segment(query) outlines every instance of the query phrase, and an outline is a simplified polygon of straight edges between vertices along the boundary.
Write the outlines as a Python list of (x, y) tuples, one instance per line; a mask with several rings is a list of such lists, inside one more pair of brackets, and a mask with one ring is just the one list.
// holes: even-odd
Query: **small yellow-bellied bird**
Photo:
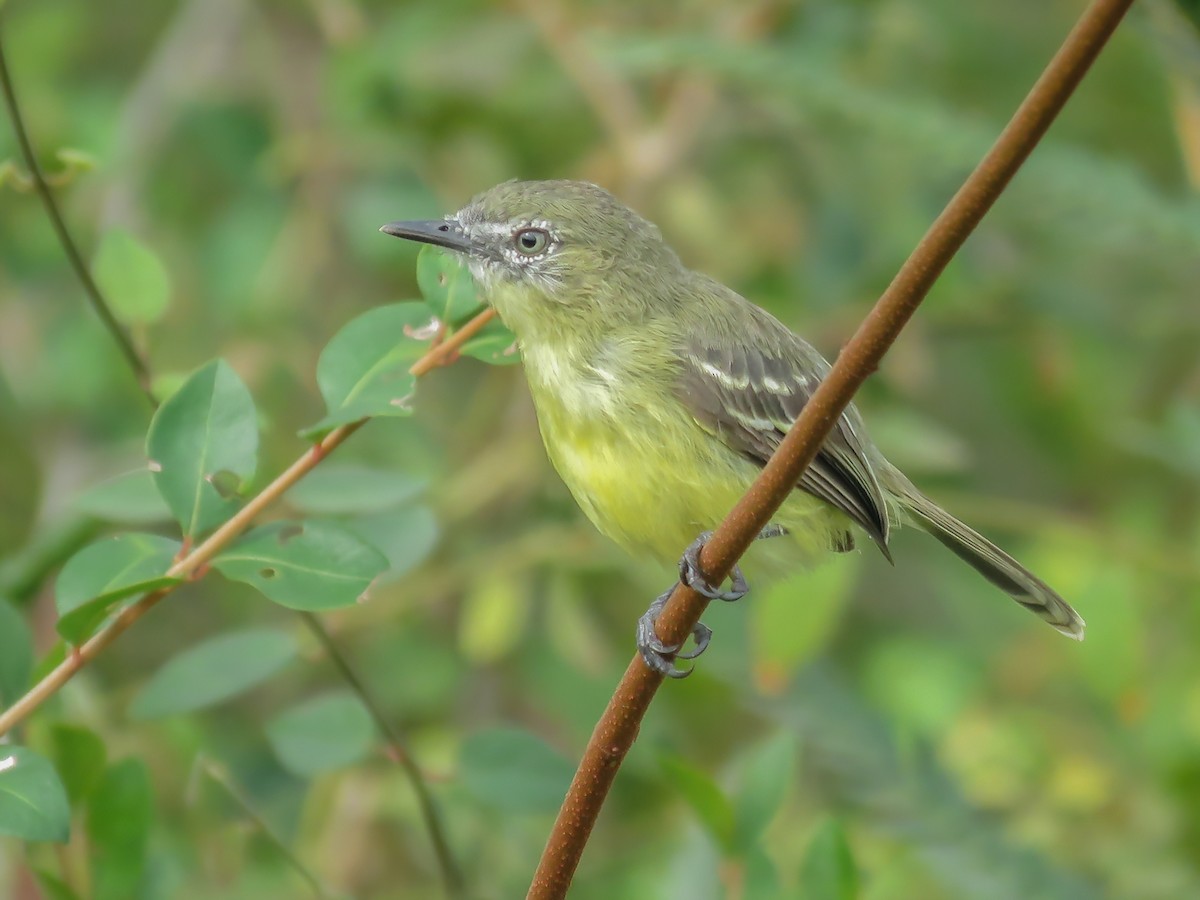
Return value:
[[(703, 542), (752, 482), (830, 367), (818, 352), (769, 314), (718, 282), (685, 266), (654, 226), (594, 184), (571, 181), (506, 182), (477, 196), (465, 208), (441, 221), (394, 222), (382, 227), (385, 234), (448, 248), (463, 256), (483, 297), (517, 336), (546, 451), (580, 506), (599, 530), (631, 551), (671, 560), (687, 545), (680, 567), (681, 579), (710, 597), (734, 601), (747, 591), (740, 570), (734, 569), (732, 589), (722, 591), (707, 584), (696, 561)], [(872, 444), (853, 405), (847, 409), (763, 537), (787, 536), (807, 554), (852, 549), (856, 526), (889, 558), (890, 529), (905, 521), (923, 528), (1008, 595), (1064, 634), (1082, 640), (1085, 622), (1059, 595), (1013, 558), (920, 493)], [(638, 624), (638, 647), (647, 664), (666, 675), (681, 676), (672, 659), (699, 655), (712, 633), (698, 624), (691, 653), (661, 643), (653, 631), (669, 590), (656, 600)]]

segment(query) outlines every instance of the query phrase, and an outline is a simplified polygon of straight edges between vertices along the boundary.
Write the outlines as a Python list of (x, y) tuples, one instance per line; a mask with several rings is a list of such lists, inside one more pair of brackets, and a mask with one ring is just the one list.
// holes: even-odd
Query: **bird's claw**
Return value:
[[(677, 659), (695, 659), (703, 653), (711, 641), (712, 630), (698, 621), (693, 627), (691, 634), (695, 646), (687, 652), (681, 652), (682, 644), (666, 645), (657, 635), (655, 627), (657, 620), (673, 591), (673, 587), (657, 597), (637, 623), (637, 646), (644, 662), (650, 669), (667, 677), (679, 679), (690, 675), (694, 668), (680, 669), (674, 664)], [(740, 567), (735, 565), (730, 574), (731, 583), (728, 591), (711, 585), (701, 570), (699, 556), (705, 544), (712, 536), (712, 532), (705, 531), (684, 551), (679, 564), (680, 582), (708, 599), (729, 602), (738, 601), (747, 594), (749, 589)], [(757, 536), (762, 539), (778, 536), (786, 533), (786, 529), (778, 525), (769, 525)]]
[(660, 595), (650, 606), (638, 622), (637, 635), (637, 646), (643, 660), (650, 669), (667, 677), (678, 679), (688, 677), (694, 668), (680, 669), (673, 662), (677, 659), (694, 659), (704, 652), (711, 640), (712, 630), (701, 623), (696, 623), (692, 630), (692, 637), (696, 645), (688, 652), (681, 652), (682, 644), (665, 644), (657, 635), (655, 628), (656, 621), (672, 592), (673, 588)]
[(727, 602), (734, 602), (741, 599), (748, 593), (749, 587), (739, 566), (735, 565), (730, 573), (731, 585), (729, 590), (722, 590), (717, 586), (710, 584), (700, 568), (699, 556), (705, 544), (712, 537), (712, 532), (704, 532), (686, 549), (679, 563), (680, 581), (701, 595), (711, 600), (719, 600)]

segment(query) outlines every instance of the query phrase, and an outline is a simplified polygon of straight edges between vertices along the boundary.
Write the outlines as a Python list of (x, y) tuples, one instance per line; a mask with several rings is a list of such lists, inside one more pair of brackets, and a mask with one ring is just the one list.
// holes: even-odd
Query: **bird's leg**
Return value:
[[(656, 621), (674, 590), (674, 585), (654, 600), (638, 622), (637, 647), (648, 667), (668, 677), (683, 678), (690, 674), (692, 669), (680, 669), (673, 665), (673, 659), (694, 659), (704, 652), (711, 640), (712, 630), (698, 621), (691, 631), (696, 646), (686, 653), (680, 653), (681, 644), (667, 645), (658, 638), (655, 628)], [(712, 531), (705, 531), (685, 551), (679, 565), (680, 581), (707, 598), (731, 602), (741, 599), (748, 591), (748, 585), (738, 565), (731, 572), (731, 589), (723, 592), (709, 584), (699, 568), (699, 555), (704, 545), (712, 536)], [(762, 530), (755, 540), (761, 540), (786, 534), (786, 528), (772, 523)]]
[(711, 638), (711, 629), (699, 622), (692, 628), (692, 636), (695, 642), (695, 647), (686, 653), (679, 652), (682, 644), (666, 645), (658, 638), (655, 628), (656, 621), (674, 590), (673, 586), (656, 598), (638, 621), (637, 634), (637, 647), (644, 661), (649, 668), (671, 678), (683, 678), (690, 674), (692, 669), (680, 669), (673, 664), (674, 659), (691, 659), (700, 655), (706, 648)]
[[(734, 602), (743, 598), (748, 592), (749, 588), (739, 565), (735, 565), (730, 573), (731, 585), (729, 591), (723, 591), (709, 583), (699, 567), (699, 556), (704, 546), (712, 536), (712, 531), (705, 531), (684, 551), (679, 565), (680, 581), (708, 599)], [(768, 524), (755, 539), (762, 540), (786, 534), (786, 528), (776, 524)]]

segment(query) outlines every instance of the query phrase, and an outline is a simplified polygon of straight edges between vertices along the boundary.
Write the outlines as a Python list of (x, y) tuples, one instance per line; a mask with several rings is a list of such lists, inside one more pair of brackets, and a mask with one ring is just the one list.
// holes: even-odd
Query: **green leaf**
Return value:
[(32, 633), (20, 612), (5, 599), (0, 598), (0, 707), (7, 708), (26, 692), (29, 686), (33, 660)]
[(27, 748), (0, 744), (0, 833), (30, 841), (49, 841), (64, 842), (68, 839), (70, 812), (66, 791), (50, 762)]
[(734, 810), (727, 797), (709, 775), (680, 757), (673, 755), (664, 755), (659, 760), (665, 778), (682, 796), (693, 809), (712, 838), (725, 854), (733, 850), (734, 823)]
[(145, 872), (148, 841), (153, 814), (153, 801), (148, 771), (140, 760), (126, 759), (108, 768), (88, 802), (87, 833), (91, 845), (92, 879), (92, 897), (96, 900), (126, 900), (139, 895), (138, 888)]
[(1183, 15), (1189, 19), (1193, 27), (1200, 31), (1200, 2), (1197, 0), (1175, 0), (1175, 6)]
[(42, 491), (42, 474), (38, 455), (32, 440), (30, 424), (4, 378), (0, 374), (0, 474), (0, 551), (0, 558), (7, 557), (24, 545), (31, 533), (41, 501)]
[(153, 474), (148, 467), (117, 475), (92, 487), (75, 498), (73, 505), (78, 511), (106, 521), (127, 524), (135, 524), (165, 521), (171, 518), (171, 514), (155, 484)]
[(352, 464), (333, 464), (325, 462), (289, 491), (288, 497), (292, 504), (305, 512), (319, 514), (366, 513), (389, 509), (416, 497), (424, 488), (427, 481), (395, 471), (374, 469)]
[(770, 691), (780, 691), (793, 673), (823, 648), (836, 626), (858, 572), (859, 556), (843, 554), (810, 571), (799, 573), (769, 586), (757, 597), (756, 604), (750, 612), (750, 642), (756, 677), (763, 688)]
[(158, 535), (137, 533), (128, 533), (92, 544), (76, 553), (65, 565), (56, 583), (56, 606), (60, 617), (57, 626), (58, 633), (70, 643), (79, 644), (97, 628), (117, 602), (132, 595), (138, 594), (181, 581), (165, 575), (182, 547), (180, 543)]
[(456, 327), (483, 309), (483, 303), (476, 295), (474, 284), (467, 267), (461, 264), (457, 255), (431, 245), (425, 245), (418, 254), (416, 268), (417, 283), (426, 304), (439, 321)]
[(309, 520), (300, 522), (278, 521), (253, 530), (213, 560), (213, 566), (228, 578), (250, 584), (275, 602), (293, 609), (316, 611), (351, 605), (361, 598), (374, 578), (388, 568), (387, 558), (343, 525), (327, 521)]
[(239, 487), (254, 475), (259, 436), (253, 399), (235, 372), (222, 360), (214, 361), (197, 371), (157, 411), (151, 423), (147, 439), (147, 450), (157, 487), (187, 536), (193, 537), (228, 518), (240, 503), (225, 487), (231, 479)]
[(518, 573), (493, 571), (485, 572), (471, 584), (460, 611), (458, 627), (458, 645), (463, 656), (476, 665), (491, 665), (514, 651), (527, 630), (532, 606), (530, 585)]
[(166, 311), (170, 293), (170, 285), (166, 270), (155, 254), (134, 236), (120, 229), (114, 229), (104, 233), (92, 264), (92, 273), (98, 286), (105, 295), (116, 317), (126, 325), (146, 325), (158, 320)]
[(519, 363), (521, 359), (515, 335), (497, 319), (492, 318), (477, 335), (466, 342), (460, 350), (461, 354), (495, 365), (510, 365)]
[(400, 303), (375, 308), (351, 321), (339, 331), (322, 352), (317, 368), (318, 385), (329, 415), (303, 433), (305, 437), (316, 438), (337, 426), (372, 416), (408, 416), (411, 412), (411, 403), (416, 380), (409, 372), (412, 363), (427, 351), (428, 345), (420, 336), (432, 337), (429, 309), (418, 303)]
[(30, 682), (34, 684), (38, 683), (63, 662), (67, 654), (67, 643), (60, 639), (55, 641), (35, 663), (33, 670), (30, 676)]
[(734, 801), (734, 846), (744, 854), (760, 842), (761, 835), (778, 812), (793, 776), (797, 751), (797, 741), (792, 733), (782, 732), (747, 754), (743, 761), (741, 784)]
[(536, 736), (524, 730), (507, 728), (477, 732), (468, 738), (462, 750), (460, 773), (463, 787), (481, 803), (503, 813), (535, 813), (556, 811), (561, 804), (574, 772), (572, 764)]
[[(80, 896), (66, 884), (53, 875), (43, 870), (34, 868), (32, 871), (46, 900), (80, 900)], [(0, 1), (0, 6), (4, 5)]]
[(876, 703), (891, 714), (891, 720), (929, 737), (943, 734), (969, 710), (980, 689), (983, 678), (977, 659), (969, 650), (931, 636), (919, 637), (896, 636), (876, 646), (864, 661), (863, 684)]
[(841, 827), (836, 820), (828, 819), (819, 825), (810, 842), (800, 873), (800, 896), (830, 900), (855, 900), (858, 894), (858, 878), (855, 864)]
[(76, 805), (88, 795), (96, 785), (104, 769), (106, 761), (106, 747), (101, 738), (87, 728), (66, 723), (54, 723), (49, 730), (49, 752), (72, 806)]
[(374, 727), (369, 714), (361, 702), (350, 693), (334, 693), (309, 700), (286, 711), (267, 724), (266, 733), (275, 753), (284, 767), (298, 776), (307, 777), (329, 770), (353, 764), (364, 758), (370, 749), (375, 736)]
[(387, 512), (355, 517), (345, 521), (345, 525), (370, 544), (380, 550), (388, 560), (388, 568), (380, 579), (389, 580), (409, 572), (428, 557), (436, 545), (439, 535), (439, 526), (433, 511), (423, 505), (415, 505)]
[[(744, 852), (743, 863), (743, 900), (776, 900), (783, 895), (779, 881), (779, 876), (774, 864), (762, 846), (755, 845), (747, 848)], [(815, 895), (811, 896), (804, 894), (805, 900), (825, 900)]]
[(195, 710), (214, 705), (246, 691), (269, 678), (297, 655), (298, 648), (291, 634), (275, 630), (258, 628), (221, 635), (207, 640), (168, 661), (147, 683), (131, 704), (130, 713), (134, 718), (145, 719)]
[(55, 157), (63, 168), (60, 172), (56, 173), (56, 182), (61, 185), (63, 179), (72, 179), (77, 175), (93, 171), (97, 168), (98, 163), (96, 157), (86, 151), (77, 148), (63, 147), (55, 150)]

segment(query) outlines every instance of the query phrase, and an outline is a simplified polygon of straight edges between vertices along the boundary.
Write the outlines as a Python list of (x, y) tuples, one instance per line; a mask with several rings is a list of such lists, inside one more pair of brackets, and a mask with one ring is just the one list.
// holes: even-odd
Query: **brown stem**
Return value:
[[(986, 156), (941, 213), (846, 346), (756, 481), (726, 518), (701, 553), (701, 567), (712, 583), (719, 583), (788, 496), (857, 389), (874, 370), (947, 264), (996, 200), (1053, 121), (1131, 5), (1133, 0), (1093, 0)], [(594, 731), (561, 808), (527, 895), (542, 900), (565, 897), (589, 836), (620, 765), (662, 680), (635, 655)], [(678, 585), (658, 621), (657, 634), (667, 645), (681, 642), (699, 619), (708, 601), (689, 588)]]
[[(95, 282), (63, 218), (52, 189), (42, 171), (28, 135), (7, 64), (2, 40), (0, 40), (0, 87), (23, 159), (65, 254), (79, 281), (90, 304), (118, 346), (143, 393), (154, 407), (158, 404), (152, 392), (150, 373), (147, 365), (130, 338), (115, 317)], [(0, 29), (4, 19), (0, 15)]]
[(320, 880), (294, 851), (274, 830), (255, 806), (249, 795), (234, 779), (225, 767), (213, 761), (205, 759), (199, 762), (203, 772), (226, 792), (269, 843), (273, 845), (287, 863), (309, 886), (314, 896), (322, 900), (329, 900), (333, 896)]
[[(274, 502), (368, 421), (364, 420), (337, 427), (306, 452), (203, 542), (192, 549), (168, 570), (167, 576), (185, 579), (202, 572), (202, 567), (249, 527), (258, 514)], [(20, 723), (64, 685), (161, 599), (176, 588), (172, 586), (147, 594), (123, 610), (85, 643), (72, 651), (61, 663), (48, 673), (19, 700), (0, 715), (0, 737)], [(440, 365), (493, 317), (489, 308), (479, 314), (443, 343), (427, 352), (409, 368), (411, 373), (419, 377)]]
[(454, 859), (425, 776), (407, 749), (398, 726), (394, 725), (377, 702), (319, 617), (309, 612), (301, 612), (300, 616), (321, 645), (340, 674), (367, 709), (384, 739), (389, 757), (405, 771), (417, 800), (421, 815), (434, 847), (447, 895), (452, 898), (463, 897), (465, 885)]

